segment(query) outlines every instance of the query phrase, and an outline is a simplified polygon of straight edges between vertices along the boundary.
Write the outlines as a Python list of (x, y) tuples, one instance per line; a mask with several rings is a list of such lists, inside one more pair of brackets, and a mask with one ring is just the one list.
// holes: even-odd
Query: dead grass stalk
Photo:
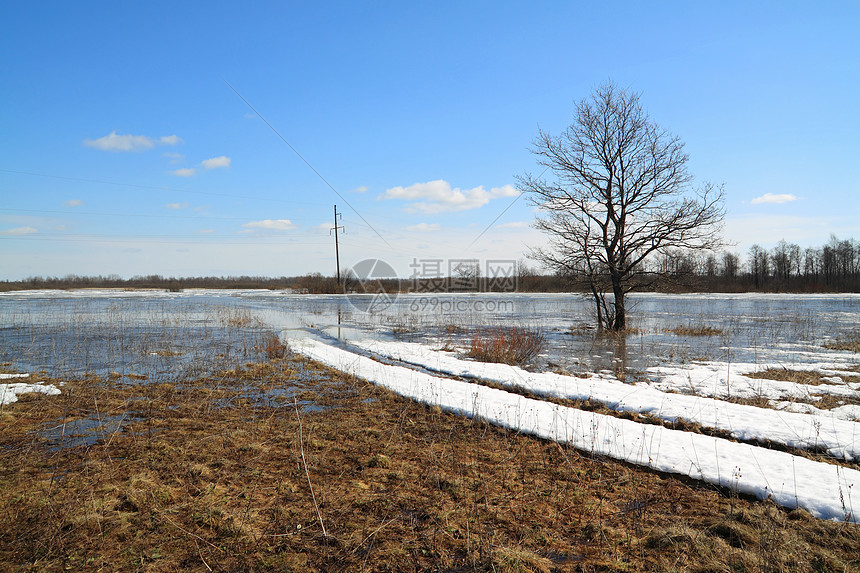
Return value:
[(531, 363), (542, 352), (545, 341), (544, 335), (538, 330), (520, 327), (513, 327), (507, 328), (498, 327), (476, 334), (472, 339), (467, 356), (481, 361), (520, 365)]

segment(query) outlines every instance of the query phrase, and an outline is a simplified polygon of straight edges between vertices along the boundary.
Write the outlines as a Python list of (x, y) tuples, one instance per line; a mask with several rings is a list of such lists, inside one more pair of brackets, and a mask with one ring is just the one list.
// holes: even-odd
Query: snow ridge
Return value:
[(786, 508), (802, 507), (818, 518), (860, 522), (860, 515), (854, 510), (852, 496), (860, 485), (860, 472), (854, 470), (752, 445), (626, 420), (567, 407), (470, 382), (439, 377), (405, 367), (383, 364), (373, 359), (306, 337), (291, 344), (297, 352), (334, 368), (358, 376), (422, 403), (438, 406), (450, 411), (480, 418), (509, 429), (568, 444), (582, 451), (608, 456), (660, 471), (684, 475), (762, 499), (769, 499)]
[(358, 341), (351, 343), (357, 347), (388, 358), (420, 366), (442, 373), (469, 378), (480, 378), (543, 396), (576, 400), (595, 400), (614, 410), (650, 415), (666, 421), (683, 420), (726, 432), (736, 439), (744, 441), (772, 442), (795, 448), (826, 452), (836, 458), (851, 461), (860, 461), (860, 423), (841, 419), (824, 411), (808, 412), (788, 412), (728, 402), (712, 398), (665, 392), (653, 387), (625, 384), (616, 379), (598, 375), (582, 378), (547, 372), (534, 373), (509, 365), (462, 360), (450, 352), (438, 351), (417, 343)]

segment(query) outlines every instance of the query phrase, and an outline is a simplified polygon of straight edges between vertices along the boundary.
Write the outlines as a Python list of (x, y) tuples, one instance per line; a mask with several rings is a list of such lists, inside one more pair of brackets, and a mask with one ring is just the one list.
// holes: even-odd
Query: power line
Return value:
[(337, 196), (343, 200), (364, 223), (389, 247), (392, 247), (379, 232), (353, 207), (351, 203), (332, 186), (285, 138), (278, 131), (275, 127), (271, 124), (227, 81), (223, 80), (238, 97), (267, 125), (294, 153), (297, 156), (316, 174), (318, 178), (326, 184)]
[[(466, 250), (470, 250), (481, 237), (508, 211), (525, 193), (520, 192), (506, 208), (489, 223), (475, 238), (468, 246)], [(549, 165), (537, 176), (538, 180), (549, 169)]]

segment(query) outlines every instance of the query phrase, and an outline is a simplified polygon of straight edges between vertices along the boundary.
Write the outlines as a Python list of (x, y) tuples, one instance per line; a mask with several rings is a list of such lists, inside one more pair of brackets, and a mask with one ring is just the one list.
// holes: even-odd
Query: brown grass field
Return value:
[[(443, 571), (456, 572), (645, 571), (860, 571), (860, 526), (816, 520), (802, 510), (789, 511), (671, 475), (662, 475), (417, 404), (365, 382), (286, 353), (284, 357), (188, 382), (152, 384), (129, 377), (89, 377), (65, 381), (61, 396), (27, 395), (0, 410), (0, 571)], [(73, 430), (81, 419), (96, 427), (90, 441), (79, 440)]]

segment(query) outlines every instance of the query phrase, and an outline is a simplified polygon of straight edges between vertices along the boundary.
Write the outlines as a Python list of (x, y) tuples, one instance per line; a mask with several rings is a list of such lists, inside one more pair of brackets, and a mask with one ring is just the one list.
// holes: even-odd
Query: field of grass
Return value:
[(368, 383), (290, 354), (273, 345), (273, 357), (217, 374), (171, 383), (89, 376), (65, 381), (61, 396), (27, 395), (0, 410), (0, 571), (612, 571), (860, 571), (860, 526), (812, 519), (804, 510), (789, 511), (698, 483), (604, 459), (414, 403)]

